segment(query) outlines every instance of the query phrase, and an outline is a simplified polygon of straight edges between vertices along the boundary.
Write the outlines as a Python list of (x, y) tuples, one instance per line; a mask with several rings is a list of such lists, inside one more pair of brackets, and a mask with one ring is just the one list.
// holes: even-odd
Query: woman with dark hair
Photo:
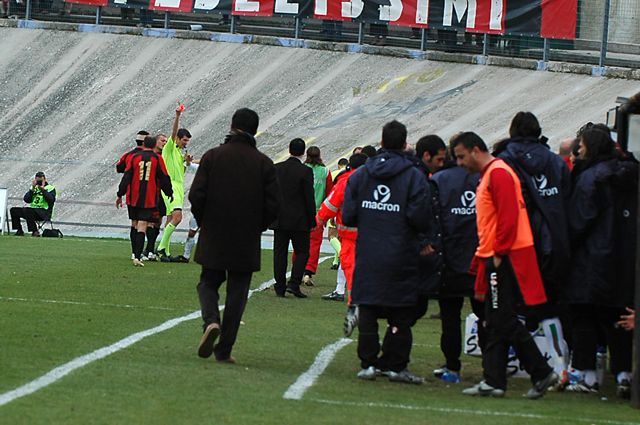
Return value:
[[(330, 172), (323, 162), (320, 149), (316, 146), (310, 146), (307, 150), (305, 164), (312, 169), (314, 177), (314, 193), (316, 214), (324, 200), (329, 194), (333, 188), (333, 182)], [(310, 238), (310, 246), (309, 259), (305, 268), (303, 279), (303, 283), (308, 286), (314, 286), (312, 277), (317, 271), (319, 256), (324, 230), (323, 226), (317, 226), (311, 231)]]
[(597, 328), (601, 328), (604, 332), (610, 352), (611, 369), (617, 381), (618, 395), (627, 398), (630, 394), (632, 355), (632, 335), (615, 325), (620, 315), (625, 313), (625, 308), (633, 305), (635, 273), (634, 265), (630, 258), (635, 258), (638, 168), (636, 161), (620, 158), (614, 143), (607, 132), (595, 127), (583, 130), (579, 138), (578, 157), (573, 173), (575, 184), (569, 207), (569, 222), (573, 252), (571, 268), (567, 291), (571, 312), (573, 350), (572, 363), (579, 381), (567, 387), (567, 391), (584, 392), (597, 392), (596, 365)]

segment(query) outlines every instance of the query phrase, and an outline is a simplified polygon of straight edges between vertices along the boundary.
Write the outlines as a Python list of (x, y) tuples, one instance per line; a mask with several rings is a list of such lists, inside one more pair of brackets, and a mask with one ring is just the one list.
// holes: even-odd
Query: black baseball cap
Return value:
[(40, 171), (36, 173), (35, 176), (36, 177), (45, 177), (45, 173), (41, 171)]

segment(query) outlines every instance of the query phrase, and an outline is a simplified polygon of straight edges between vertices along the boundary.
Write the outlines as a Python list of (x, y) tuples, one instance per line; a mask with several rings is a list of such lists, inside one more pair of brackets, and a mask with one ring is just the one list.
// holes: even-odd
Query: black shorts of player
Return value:
[(128, 206), (129, 219), (139, 221), (155, 222), (159, 220), (160, 216), (158, 210), (154, 208), (140, 208)]
[(153, 219), (154, 220), (149, 220), (150, 222), (155, 223), (161, 224), (162, 220), (162, 218), (166, 216), (166, 205), (162, 199), (160, 199), (158, 203), (158, 205), (156, 209), (154, 209), (155, 213), (157, 214), (157, 218)]

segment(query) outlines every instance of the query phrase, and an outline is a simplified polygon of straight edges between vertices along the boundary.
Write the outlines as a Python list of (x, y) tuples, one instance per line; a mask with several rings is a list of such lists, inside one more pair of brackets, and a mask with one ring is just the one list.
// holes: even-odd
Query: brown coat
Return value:
[(277, 216), (279, 208), (279, 189), (274, 164), (267, 156), (257, 150), (253, 139), (245, 135), (235, 135), (227, 139), (226, 143), (207, 152), (203, 156), (189, 193), (189, 197), (193, 214), (200, 227), (200, 235), (195, 260), (205, 268), (213, 269), (251, 272), (260, 270), (260, 235)]

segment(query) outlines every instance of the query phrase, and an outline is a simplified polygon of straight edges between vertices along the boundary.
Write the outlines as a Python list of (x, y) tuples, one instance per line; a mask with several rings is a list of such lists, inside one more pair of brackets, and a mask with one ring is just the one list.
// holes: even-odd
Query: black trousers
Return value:
[(516, 308), (521, 298), (516, 278), (507, 257), (503, 257), (500, 267), (496, 269), (491, 258), (487, 260), (486, 268), (490, 294), (485, 302), (486, 340), (483, 352), (483, 365), (485, 381), (493, 387), (506, 390), (507, 384), (507, 374), (508, 352), (510, 346), (514, 347), (520, 363), (530, 376), (534, 383), (546, 377), (552, 371), (537, 347), (531, 335), (523, 324), (518, 320)]
[(22, 226), (20, 221), (21, 217), (25, 219), (27, 223), (28, 231), (33, 232), (37, 230), (36, 221), (45, 221), (50, 219), (48, 210), (42, 208), (20, 207), (14, 207), (10, 209), (10, 213), (12, 222), (12, 228), (15, 230), (22, 230)]
[(621, 314), (626, 314), (624, 309), (587, 304), (571, 305), (572, 328), (571, 328), (573, 343), (572, 366), (579, 370), (596, 370), (596, 354), (598, 342), (598, 331), (603, 330), (610, 353), (610, 368), (614, 376), (623, 371), (631, 372), (632, 368), (632, 357), (633, 333), (614, 326)]
[[(462, 325), (461, 314), (464, 303), (464, 297), (451, 297), (438, 299), (441, 317), (441, 330), (440, 347), (446, 359), (446, 367), (450, 370), (459, 372), (461, 368), (460, 358), (462, 351), (462, 336), (461, 325)], [(470, 297), (471, 308), (479, 319), (478, 330), (478, 341), (482, 352), (484, 352), (485, 330), (482, 324), (484, 321), (484, 304)]]
[[(244, 272), (208, 269), (203, 267), (197, 289), (204, 323), (203, 328), (212, 323), (221, 323), (220, 338), (214, 348), (214, 354), (217, 359), (228, 359), (236, 339), (241, 320), (247, 301), (252, 272)], [(227, 280), (224, 318), (221, 322), (219, 307), (219, 288)]]
[[(405, 307), (392, 307), (359, 305), (359, 320), (358, 355), (361, 361), (361, 367), (366, 368), (373, 366), (379, 369), (399, 372), (405, 369), (409, 363), (412, 344), (412, 334), (411, 327), (415, 320), (415, 306)], [(378, 323), (378, 318), (386, 318), (388, 325), (382, 345), (382, 355), (378, 357), (381, 348), (379, 340)]]
[(289, 254), (288, 249), (290, 240), (296, 254), (296, 258), (292, 266), (291, 275), (289, 283), (293, 288), (299, 288), (309, 256), (310, 244), (310, 231), (298, 231), (274, 230), (273, 261), (275, 283), (274, 288), (277, 294), (282, 295), (285, 293), (286, 285), (286, 273), (288, 265), (288, 258)]

